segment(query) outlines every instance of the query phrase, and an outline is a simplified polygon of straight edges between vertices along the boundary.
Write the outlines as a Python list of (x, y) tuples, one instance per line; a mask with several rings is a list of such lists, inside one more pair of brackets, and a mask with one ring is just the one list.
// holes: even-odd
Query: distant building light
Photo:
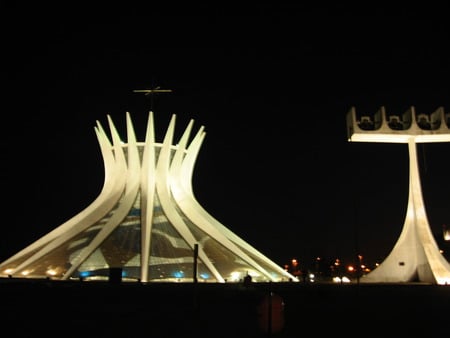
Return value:
[(450, 241), (450, 228), (449, 228), (445, 225), (443, 225), (443, 236), (445, 241)]
[(333, 277), (333, 282), (338, 283), (349, 283), (350, 281), (350, 279), (349, 278), (345, 276), (341, 277), (335, 276), (337, 277)]
[(47, 275), (51, 276), (55, 276), (57, 273), (58, 272), (54, 269), (50, 269), (46, 271)]

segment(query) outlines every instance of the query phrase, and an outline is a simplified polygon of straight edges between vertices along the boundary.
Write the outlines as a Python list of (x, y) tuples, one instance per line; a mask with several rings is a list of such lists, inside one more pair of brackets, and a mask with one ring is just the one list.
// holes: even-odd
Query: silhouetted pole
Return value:
[(198, 252), (198, 244), (194, 244), (194, 255), (193, 272), (193, 279), (194, 283), (197, 283), (198, 280), (197, 275), (197, 270)]
[(198, 244), (194, 244), (194, 250), (193, 269), (193, 284), (194, 282), (193, 289), (193, 304), (194, 310), (197, 310), (198, 306), (197, 295), (198, 290), (197, 289), (197, 284), (198, 280), (197, 277), (197, 273), (198, 249)]
[(273, 298), (272, 300), (273, 294), (272, 290), (270, 290), (268, 296), (268, 314), (267, 312), (268, 318), (267, 337), (271, 337), (272, 333), (272, 317), (273, 317), (272, 313), (273, 309), (272, 310), (273, 303), (272, 305)]
[(355, 256), (356, 262), (355, 266), (357, 283), (358, 287), (360, 282), (361, 265), (359, 242), (359, 207), (358, 200), (360, 193), (359, 187), (356, 183), (356, 187), (355, 194), (353, 194), (353, 220), (354, 234)]

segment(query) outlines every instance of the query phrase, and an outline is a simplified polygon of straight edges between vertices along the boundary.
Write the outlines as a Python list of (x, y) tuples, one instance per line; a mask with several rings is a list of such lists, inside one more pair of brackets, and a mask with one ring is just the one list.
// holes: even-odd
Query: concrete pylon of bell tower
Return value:
[(416, 143), (445, 142), (450, 142), (450, 130), (447, 122), (450, 118), (450, 114), (444, 114), (444, 110), (441, 106), (429, 116), (424, 114), (416, 115), (415, 108), (411, 107), (401, 117), (393, 115), (387, 118), (384, 106), (373, 117), (367, 116), (362, 116), (358, 120), (354, 106), (347, 114), (348, 142), (357, 142), (407, 143), (409, 155), (409, 192), (405, 219), (401, 233), (395, 245), (384, 261), (375, 269), (360, 279), (361, 282), (374, 283), (392, 283), (418, 281), (434, 284), (450, 284), (450, 264), (440, 252), (429, 224), (422, 192)]

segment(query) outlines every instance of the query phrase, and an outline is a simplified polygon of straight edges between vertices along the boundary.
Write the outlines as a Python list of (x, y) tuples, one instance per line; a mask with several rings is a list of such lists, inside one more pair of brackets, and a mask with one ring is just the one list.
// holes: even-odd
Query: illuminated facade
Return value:
[(354, 142), (407, 143), (409, 153), (409, 193), (406, 216), (400, 236), (387, 258), (375, 269), (361, 278), (361, 282), (371, 282), (375, 283), (390, 282), (406, 282), (417, 281), (435, 284), (450, 284), (450, 265), (440, 251), (429, 225), (423, 198), (417, 155), (416, 143), (445, 142), (450, 142), (450, 114), (445, 114), (442, 106), (430, 115), (422, 114), (417, 115), (413, 106), (401, 116), (393, 115), (388, 117), (383, 106), (373, 117), (367, 116), (357, 117), (354, 107), (347, 114), (348, 140)]
[(0, 276), (19, 278), (48, 278), (60, 280), (82, 279), (87, 280), (105, 280), (112, 276), (111, 271), (120, 271), (122, 281), (163, 282), (239, 282), (249, 275), (254, 282), (298, 280), (225, 227), (204, 210), (195, 198), (191, 184), (194, 165), (205, 134), (202, 126), (189, 143), (189, 139), (193, 124), (191, 120), (178, 143), (172, 144), (176, 118), (173, 114), (162, 143), (155, 142), (153, 115), (150, 111), (144, 142), (137, 142), (130, 114), (126, 114), (127, 142), (122, 142), (110, 116), (108, 120), (112, 143), (98, 121), (95, 129), (104, 162), (105, 176), (102, 191), (92, 203), (78, 214), (0, 264)]

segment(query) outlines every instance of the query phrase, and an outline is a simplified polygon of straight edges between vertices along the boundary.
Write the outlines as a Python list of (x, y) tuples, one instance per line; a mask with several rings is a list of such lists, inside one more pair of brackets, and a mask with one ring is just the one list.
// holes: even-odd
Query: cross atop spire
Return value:
[(151, 102), (150, 110), (153, 110), (154, 100), (154, 95), (162, 93), (172, 93), (172, 90), (170, 89), (161, 89), (160, 86), (158, 86), (152, 89), (136, 89), (132, 91), (135, 93), (144, 93), (145, 96), (150, 96), (151, 100), (150, 102)]

